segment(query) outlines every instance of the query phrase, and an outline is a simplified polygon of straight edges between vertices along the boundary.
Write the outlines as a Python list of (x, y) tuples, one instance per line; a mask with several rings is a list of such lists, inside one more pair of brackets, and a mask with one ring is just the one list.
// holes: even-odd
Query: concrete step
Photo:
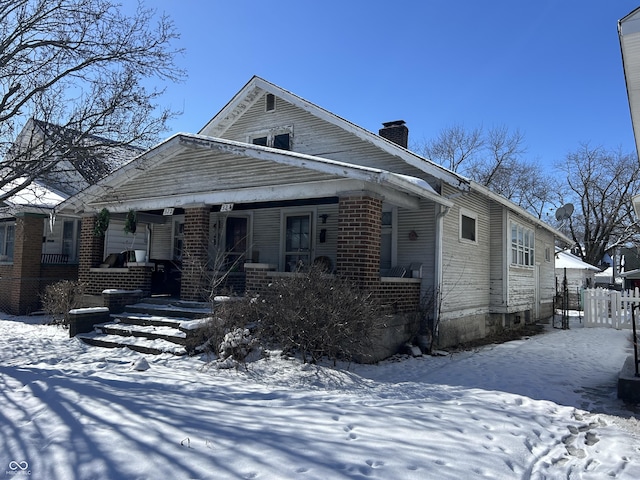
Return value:
[(130, 336), (110, 335), (96, 332), (85, 334), (80, 334), (76, 337), (90, 345), (107, 348), (127, 348), (142, 353), (159, 355), (157, 354), (170, 353), (176, 355), (186, 355), (187, 351), (185, 347), (168, 341), (163, 339), (157, 339), (153, 340), (145, 338)]
[(178, 355), (187, 355), (186, 345), (189, 336), (194, 334), (205, 323), (207, 318), (211, 316), (211, 308), (210, 304), (161, 299), (146, 299), (139, 303), (126, 306), (124, 312), (110, 315), (113, 321), (96, 325), (93, 333), (78, 335), (80, 339), (86, 343), (97, 346), (111, 348), (119, 348), (126, 347), (139, 352), (152, 354), (171, 353)]
[(172, 343), (182, 345), (186, 345), (187, 333), (171, 326), (143, 325), (139, 325), (115, 321), (107, 323), (95, 325), (95, 329), (100, 332), (110, 335), (131, 336), (145, 338), (153, 340), (158, 339), (163, 339)]
[(159, 316), (167, 318), (172, 318), (176, 317), (181, 318), (195, 319), (210, 316), (212, 311), (211, 305), (206, 303), (174, 301), (162, 301), (154, 299), (144, 299), (142, 302), (131, 305), (125, 306), (125, 312), (135, 314), (147, 314), (153, 316)]

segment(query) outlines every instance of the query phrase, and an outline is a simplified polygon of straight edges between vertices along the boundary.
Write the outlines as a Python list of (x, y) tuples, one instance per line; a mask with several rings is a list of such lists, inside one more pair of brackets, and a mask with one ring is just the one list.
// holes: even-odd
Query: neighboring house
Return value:
[[(32, 158), (43, 164), (51, 163), (52, 167), (25, 186), (20, 188), (6, 200), (0, 203), (0, 310), (14, 314), (25, 314), (40, 308), (40, 294), (46, 285), (61, 280), (77, 280), (80, 222), (77, 216), (65, 216), (57, 213), (56, 208), (61, 202), (91, 185), (111, 171), (132, 159), (135, 154), (141, 153), (140, 149), (110, 146), (108, 140), (95, 137), (83, 140), (96, 147), (91, 149), (91, 156), (74, 154), (69, 152), (50, 151), (50, 137), (69, 133), (57, 126), (31, 119), (27, 123), (15, 142), (13, 151), (29, 149)], [(12, 192), (14, 187), (24, 185), (24, 177), (20, 177), (0, 187), (0, 192)], [(0, 162), (0, 173), (5, 165)]]
[[(618, 22), (618, 29), (624, 73), (626, 87), (636, 147), (636, 153), (640, 152), (640, 8), (636, 8)], [(632, 200), (634, 210), (636, 214), (636, 217), (640, 218), (640, 194), (636, 193)], [(627, 270), (635, 269), (636, 268), (632, 267)]]
[(600, 272), (600, 269), (583, 261), (577, 256), (563, 249), (556, 248), (555, 272), (556, 278), (556, 289), (558, 296), (563, 296), (566, 282), (566, 285), (569, 305), (566, 308), (575, 309), (581, 309), (581, 297), (582, 291), (586, 288), (594, 288), (596, 283), (596, 274)]
[[(465, 178), (407, 150), (408, 130), (403, 121), (387, 122), (377, 136), (259, 77), (253, 77), (198, 134), (177, 133), (60, 206), (60, 213), (82, 217), (79, 277), (94, 295), (108, 288), (141, 288), (145, 294), (174, 293), (186, 300), (202, 300), (207, 287), (205, 276), (230, 268), (229, 284), (241, 291), (262, 292), (273, 278), (293, 274), (298, 267), (318, 262), (375, 294), (393, 318), (407, 319), (422, 306), (442, 347), (482, 337), (498, 329), (551, 317), (555, 292), (554, 253), (556, 241), (570, 242), (565, 236), (502, 197)], [(131, 262), (124, 268), (105, 268), (104, 259), (124, 249), (145, 249), (148, 262)], [(111, 212), (112, 221), (105, 240), (92, 236), (97, 212), (105, 207)], [(137, 213), (138, 225), (135, 237), (123, 233), (124, 216), (133, 209)], [(409, 321), (399, 320), (396, 337), (411, 335)], [(214, 266), (215, 258), (226, 260)]]

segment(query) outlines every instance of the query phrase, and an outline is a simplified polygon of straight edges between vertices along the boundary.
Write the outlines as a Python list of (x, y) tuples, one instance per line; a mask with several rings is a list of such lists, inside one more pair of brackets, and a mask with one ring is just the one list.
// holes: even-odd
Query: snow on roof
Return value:
[(578, 269), (589, 270), (597, 272), (600, 272), (600, 269), (594, 266), (583, 261), (578, 257), (566, 251), (558, 251), (556, 254), (555, 269), (561, 269), (565, 268), (570, 269)]

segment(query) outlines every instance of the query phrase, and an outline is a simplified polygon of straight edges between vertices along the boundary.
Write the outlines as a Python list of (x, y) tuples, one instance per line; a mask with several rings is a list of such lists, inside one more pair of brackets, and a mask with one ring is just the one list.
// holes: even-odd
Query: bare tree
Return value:
[[(108, 0), (0, 0), (0, 158), (4, 159), (0, 179), (0, 201), (29, 186), (33, 180), (53, 170), (62, 158), (80, 161), (106, 153), (111, 147), (127, 145), (150, 146), (166, 128), (166, 121), (176, 113), (155, 104), (164, 90), (154, 85), (184, 79), (184, 72), (173, 63), (180, 50), (173, 48), (172, 43), (178, 36), (170, 20), (139, 4), (130, 15), (124, 14), (119, 5)], [(30, 119), (34, 119), (36, 128), (24, 129)], [(23, 136), (15, 141), (21, 131)]]
[(486, 131), (481, 127), (468, 130), (459, 123), (442, 130), (435, 139), (417, 147), (419, 152), (442, 165), (467, 177), (512, 201), (540, 218), (548, 207), (555, 202), (556, 185), (552, 177), (546, 174), (538, 163), (524, 158), (526, 150), (523, 134), (519, 130), (511, 131), (505, 126), (494, 127)]
[(468, 162), (476, 157), (481, 152), (485, 145), (482, 126), (468, 131), (462, 124), (455, 124), (440, 131), (435, 139), (428, 141), (419, 149), (424, 156), (440, 164), (453, 171), (457, 171), (463, 164)]
[(569, 236), (581, 247), (578, 252), (584, 261), (594, 265), (598, 264), (606, 253), (614, 252), (617, 248), (638, 239), (639, 230), (633, 210), (632, 197), (640, 191), (640, 167), (636, 153), (624, 153), (620, 150), (608, 150), (602, 147), (593, 147), (583, 143), (577, 150), (567, 155), (565, 163), (560, 167), (566, 176), (568, 190), (564, 197), (565, 201), (575, 202), (575, 212), (569, 219), (566, 226)]

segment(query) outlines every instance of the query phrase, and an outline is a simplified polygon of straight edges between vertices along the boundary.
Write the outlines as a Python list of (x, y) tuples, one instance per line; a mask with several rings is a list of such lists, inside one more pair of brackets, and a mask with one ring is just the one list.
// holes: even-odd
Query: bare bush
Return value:
[(267, 293), (257, 301), (249, 303), (254, 313), (258, 317), (263, 337), (280, 345), (284, 351), (292, 351), (300, 354), (304, 362), (316, 362), (325, 356), (334, 361), (340, 359), (344, 360), (365, 359), (370, 356), (374, 343), (375, 333), (376, 305), (370, 293), (356, 289), (345, 279), (324, 273), (323, 268), (311, 267), (309, 271), (288, 277), (283, 277), (270, 285)]
[(69, 310), (80, 307), (85, 288), (81, 282), (75, 281), (63, 280), (47, 286), (41, 296), (41, 300), (44, 312), (52, 317), (52, 323), (68, 326), (69, 322)]
[[(214, 301), (213, 314), (196, 333), (188, 338), (187, 350), (216, 356), (217, 358), (224, 359), (233, 354), (235, 361), (243, 362), (250, 349), (243, 353), (241, 349), (232, 352), (227, 348), (230, 344), (225, 343), (225, 338), (229, 333), (239, 330), (243, 332), (248, 327), (253, 327), (256, 323), (255, 310), (251, 304), (251, 299), (247, 298), (230, 296), (228, 297), (216, 297)], [(252, 346), (257, 345), (253, 342)]]

